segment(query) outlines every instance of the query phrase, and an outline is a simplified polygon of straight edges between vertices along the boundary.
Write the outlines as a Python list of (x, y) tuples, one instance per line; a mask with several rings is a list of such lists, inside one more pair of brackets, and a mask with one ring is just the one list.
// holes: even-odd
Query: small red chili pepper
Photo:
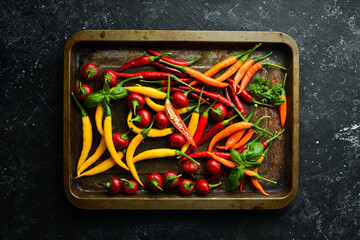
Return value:
[(220, 171), (221, 173), (222, 168), (221, 164), (213, 159), (209, 159), (206, 164), (206, 169), (208, 173), (212, 175), (217, 175)]
[(177, 175), (176, 173), (171, 171), (166, 171), (162, 177), (163, 183), (168, 189), (172, 189), (178, 186), (180, 181), (180, 179), (179, 178), (183, 175), (181, 174)]
[(187, 140), (191, 145), (195, 147), (195, 148), (197, 152), (197, 147), (193, 138), (186, 125), (181, 118), (172, 105), (170, 99), (170, 76), (168, 76), (168, 87), (166, 96), (165, 101), (165, 106), (164, 104), (165, 109), (165, 113), (172, 124)]
[(138, 184), (137, 182), (133, 180), (129, 180), (122, 178), (120, 179), (126, 183), (122, 185), (124, 186), (123, 187), (122, 189), (124, 194), (129, 195), (135, 194), (137, 192), (138, 188)]
[[(238, 96), (243, 100), (248, 103), (252, 104), (256, 104), (265, 106), (270, 107), (275, 107), (274, 105), (263, 103), (255, 100), (251, 95), (245, 88)], [(229, 78), (227, 80), (231, 86), (232, 84), (233, 86), (233, 80)], [(239, 87), (241, 86), (237, 85), (236, 84), (237, 88), (241, 88)]]
[(75, 92), (75, 94), (76, 98), (80, 101), (84, 101), (91, 93), (92, 92), (90, 87), (88, 85), (84, 84), (83, 85), (80, 81), (80, 85), (76, 88), (74, 92)]
[[(211, 155), (208, 154), (208, 152), (197, 152), (195, 153), (189, 155), (189, 156), (194, 159), (197, 158), (211, 158)], [(229, 160), (231, 160), (231, 157), (229, 152), (209, 152), (219, 157)], [(178, 164), (185, 160), (189, 160), (185, 157), (181, 159)]]
[(199, 168), (199, 165), (195, 163), (195, 162), (191, 160), (187, 160), (182, 166), (182, 171), (187, 174), (193, 174), (197, 172)]
[[(208, 122), (209, 114), (210, 109), (213, 107), (217, 100), (217, 98), (202, 114), (200, 117), (196, 131), (193, 138), (194, 138), (195, 143), (197, 144), (200, 140), (203, 134)], [(191, 145), (186, 152), (186, 154), (189, 154), (193, 149), (193, 147)]]
[(121, 150), (125, 149), (128, 145), (129, 143), (129, 139), (128, 135), (132, 130), (133, 129), (129, 129), (126, 133), (122, 134), (119, 132), (117, 132), (112, 135), (114, 145), (117, 150)]
[(122, 183), (119, 179), (120, 178), (114, 177), (110, 178), (110, 181), (106, 182), (106, 184), (105, 185), (107, 189), (109, 194), (115, 195), (119, 193), (121, 190), (123, 184)]
[(178, 69), (174, 68), (164, 64), (157, 62), (153, 62), (150, 64), (156, 68), (161, 71), (170, 73), (180, 78), (187, 78), (189, 77), (188, 74), (184, 73)]
[[(149, 80), (151, 81), (144, 80), (140, 80), (140, 82), (150, 83), (153, 84), (162, 85), (163, 87), (167, 87), (167, 80)], [(193, 78), (179, 78), (179, 80), (185, 83), (188, 83), (194, 80)], [(170, 81), (170, 85), (172, 86), (176, 86), (182, 84), (176, 81)]]
[(92, 63), (89, 63), (85, 65), (82, 69), (82, 75), (85, 80), (90, 81), (94, 79), (98, 76), (98, 70), (96, 66)]
[(209, 184), (205, 179), (201, 179), (196, 182), (195, 190), (197, 194), (202, 195), (204, 196), (209, 194), (211, 188), (217, 187), (217, 186), (221, 185), (221, 182), (220, 182), (216, 184)]
[(207, 181), (212, 181), (222, 176), (225, 171), (225, 170), (223, 167), (220, 172), (217, 174), (207, 179)]
[(222, 104), (220, 103), (216, 103), (211, 110), (210, 114), (213, 120), (217, 122), (220, 122), (225, 119), (227, 115), (227, 111), (226, 107)]
[[(186, 141), (184, 137), (181, 134), (175, 133), (171, 135), (169, 141), (171, 146), (176, 148), (180, 148), (185, 145)], [(186, 157), (185, 159), (187, 159)]]
[(139, 110), (137, 114), (134, 118), (129, 121), (131, 122), (135, 122), (135, 125), (139, 128), (146, 128), (150, 125), (151, 121), (151, 117), (149, 112), (146, 110), (142, 109), (140, 110)]
[[(235, 114), (235, 112), (232, 108), (228, 110), (226, 118), (228, 119), (234, 116)], [(229, 93), (229, 89), (227, 88), (225, 88), (225, 96), (227, 99), (231, 101), (231, 98)], [(232, 125), (234, 123), (233, 119), (229, 124), (230, 125)]]
[[(203, 55), (193, 60), (189, 61), (184, 61), (171, 58), (167, 56), (163, 56), (159, 59), (161, 59), (165, 61), (174, 64), (182, 66), (190, 66), (196, 62), (209, 55), (209, 53), (204, 55)], [(146, 50), (151, 54), (159, 57), (160, 53), (153, 50), (148, 50), (150, 49)]]
[(246, 114), (246, 112), (244, 107), (234, 90), (231, 84), (229, 86), (230, 92), (232, 99), (233, 102), (236, 107), (240, 112), (244, 113), (245, 116)]
[(130, 68), (133, 68), (138, 66), (142, 66), (152, 62), (161, 57), (165, 55), (168, 55), (172, 53), (166, 53), (156, 56), (144, 56), (137, 58), (122, 65), (117, 71), (118, 73)]
[[(199, 100), (200, 96), (197, 94), (193, 92), (189, 92), (191, 90), (189, 87), (189, 91), (174, 87), (170, 87), (170, 93), (173, 94), (177, 92), (186, 93), (188, 92), (187, 97), (188, 96), (193, 99), (198, 100)], [(162, 87), (164, 88), (160, 88), (158, 89), (165, 92), (167, 91), (167, 87)], [(201, 101), (207, 103), (205, 104), (209, 104), (209, 103), (206, 99), (202, 98), (201, 97)]]
[(156, 173), (149, 175), (146, 181), (146, 184), (148, 188), (148, 190), (153, 191), (155, 192), (160, 190), (163, 191), (162, 187), (161, 189), (163, 183), (162, 181), (162, 177), (158, 174), (154, 174)]
[(108, 84), (111, 89), (117, 82), (117, 74), (113, 71), (109, 69), (105, 70), (101, 75), (100, 78), (102, 85), (105, 85), (105, 83), (109, 83)]
[(195, 185), (194, 187), (194, 182), (190, 179), (182, 179), (179, 184), (179, 191), (182, 195), (186, 195), (186, 196), (191, 194), (193, 192)]
[(238, 116), (239, 115), (236, 115), (232, 117), (233, 118), (223, 120), (223, 121), (216, 124), (209, 130), (207, 132), (199, 141), (198, 144), (199, 146), (206, 142), (216, 134), (229, 124), (229, 122), (230, 122)]
[(167, 128), (169, 124), (169, 121), (164, 112), (157, 112), (155, 115), (155, 123), (158, 128), (163, 129)]
[(146, 72), (128, 73), (116, 73), (117, 76), (124, 78), (128, 78), (132, 77), (141, 76), (144, 78), (142, 79), (167, 79), (167, 77), (172, 75), (173, 74), (162, 72), (152, 71), (148, 71)]
[(133, 108), (134, 114), (134, 115), (136, 114), (136, 110), (138, 110), (142, 109), (145, 103), (145, 97), (137, 93), (132, 93), (128, 95), (126, 102), (129, 108)]
[(270, 143), (282, 134), (285, 130), (284, 128), (283, 130), (269, 139), (266, 139), (268, 140), (262, 142), (262, 144), (265, 150), (267, 148)]
[[(245, 120), (244, 116), (245, 114), (240, 112), (234, 104), (234, 103), (226, 98), (220, 95), (218, 102), (221, 103), (227, 107), (229, 107), (235, 110), (243, 120)], [(215, 100), (219, 94), (217, 93), (212, 92), (204, 90), (203, 92), (203, 96), (212, 100)], [(198, 88), (194, 88), (194, 92), (198, 95), (201, 91), (202, 90)], [(179, 86), (179, 88), (184, 90), (188, 90), (191, 88), (184, 86)]]

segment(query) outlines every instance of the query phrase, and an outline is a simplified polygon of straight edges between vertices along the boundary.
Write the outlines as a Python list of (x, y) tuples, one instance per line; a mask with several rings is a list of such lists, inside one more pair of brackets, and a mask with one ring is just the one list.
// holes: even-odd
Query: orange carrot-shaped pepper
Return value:
[(285, 74), (282, 90), (281, 95), (281, 99), (282, 99), (286, 100), (281, 104), (280, 103), (279, 109), (281, 124), (281, 125), (283, 128), (286, 120), (287, 112), (287, 102), (286, 98), (285, 85), (287, 74)]

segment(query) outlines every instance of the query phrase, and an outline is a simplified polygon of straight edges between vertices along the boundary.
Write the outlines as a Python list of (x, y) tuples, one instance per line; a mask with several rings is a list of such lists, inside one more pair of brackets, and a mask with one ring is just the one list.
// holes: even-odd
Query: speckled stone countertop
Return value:
[[(0, 141), (0, 174), (1, 206), (0, 239), (227, 239), (351, 239), (360, 238), (360, 178), (358, 172), (360, 165), (360, 82), (358, 76), (360, 72), (360, 22), (360, 5), (358, 1), (292, 1), (288, 0), (214, 1), (72, 1), (0, 1), (2, 36), (0, 40), (1, 56), (0, 66), (1, 88), (0, 122), (2, 134)], [(300, 163), (299, 192), (293, 203), (281, 210), (260, 211), (87, 211), (78, 209), (69, 203), (63, 191), (62, 164), (62, 113), (63, 49), (68, 38), (76, 32), (85, 29), (224, 30), (231, 31), (279, 31), (290, 35), (297, 43), (300, 53)]]

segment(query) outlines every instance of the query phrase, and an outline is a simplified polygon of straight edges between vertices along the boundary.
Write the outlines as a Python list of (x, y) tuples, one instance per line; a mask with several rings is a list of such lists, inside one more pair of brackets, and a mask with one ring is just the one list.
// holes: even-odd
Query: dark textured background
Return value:
[[(109, 239), (113, 238), (130, 239), (245, 239), (351, 239), (360, 238), (360, 178), (358, 174), (360, 150), (360, 123), (359, 119), (360, 91), (359, 77), (360, 4), (357, 0), (347, 1), (292, 1), (288, 0), (232, 1), (170, 1), (72, 1), (36, 1), (25, 0), (21, 1), (1, 1), (0, 6), (0, 50), (1, 54), (0, 69), (1, 88), (0, 123), (2, 135), (0, 142), (0, 178), (1, 202), (0, 239)], [(281, 31), (295, 39), (300, 51), (300, 174), (298, 195), (291, 205), (282, 210), (266, 211), (86, 211), (73, 207), (65, 197), (62, 180), (62, 112), (63, 51), (67, 38), (81, 29), (139, 29)]]

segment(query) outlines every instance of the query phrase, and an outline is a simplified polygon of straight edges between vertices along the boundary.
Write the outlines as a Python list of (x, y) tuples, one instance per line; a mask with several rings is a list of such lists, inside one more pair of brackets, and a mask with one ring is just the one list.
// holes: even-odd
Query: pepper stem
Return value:
[(284, 77), (283, 84), (282, 88), (285, 89), (285, 85), (287, 77), (287, 72)]
[(184, 184), (184, 188), (188, 191), (192, 190), (192, 188), (194, 184), (193, 182), (188, 181)]
[(267, 118), (272, 118), (269, 116), (264, 116), (262, 117), (256, 121), (256, 122), (252, 124), (252, 128), (257, 129), (266, 133), (269, 135), (273, 135), (271, 133), (264, 129), (259, 127), (258, 125), (262, 119)]
[(266, 58), (272, 54), (272, 52), (269, 53), (261, 57), (253, 58), (253, 60), (255, 63), (260, 61)]
[(276, 67), (281, 69), (286, 70), (286, 68), (282, 66), (277, 65), (266, 61), (263, 61), (262, 64), (263, 67), (269, 66)]
[(186, 73), (187, 73), (187, 67), (183, 66), (179, 66), (179, 65), (172, 64), (161, 59), (159, 61), (162, 63), (166, 64), (178, 69), (183, 72)]
[(128, 179), (122, 178), (120, 180), (127, 182), (125, 183), (127, 188), (132, 189), (134, 187), (134, 183), (127, 180)]
[(172, 77), (174, 81), (178, 82), (186, 86), (191, 88), (191, 89), (195, 90), (193, 87), (186, 83), (180, 80), (177, 76), (173, 75), (170, 77)]
[(120, 135), (121, 138), (125, 140), (126, 140), (130, 139), (128, 138), (128, 134), (132, 131), (132, 128), (131, 128), (125, 133)]
[(234, 115), (234, 116), (228, 119), (226, 119), (222, 121), (222, 125), (225, 126), (229, 124), (229, 122), (230, 122), (238, 116), (239, 115)]
[(73, 92), (71, 94), (76, 103), (79, 108), (81, 112), (81, 116), (83, 117), (88, 116), (87, 112), (85, 110), (81, 105), (75, 96)]
[(105, 100), (101, 102), (103, 106), (105, 111), (104, 115), (105, 117), (107, 116), (111, 116), (111, 111), (108, 101)]
[(199, 113), (200, 109), (201, 101), (204, 88), (203, 86), (199, 97), (199, 99), (197, 105), (194, 111), (194, 112)]
[(263, 132), (259, 132), (261, 133), (252, 141), (251, 142), (251, 143), (255, 142), (259, 139), (261, 138), (259, 137), (262, 137), (264, 133)]
[(163, 85), (163, 84), (162, 80), (156, 80), (152, 81), (146, 80), (140, 80), (140, 82), (149, 83), (154, 84)]
[(152, 179), (150, 182), (151, 185), (154, 186), (160, 190), (163, 191), (163, 190), (159, 185), (159, 181), (156, 179)]
[(83, 97), (84, 96), (86, 95), (86, 92), (84, 87), (82, 87), (82, 83), (80, 81), (79, 86), (78, 94)]
[(196, 62), (204, 58), (210, 54), (211, 53), (206, 53), (208, 54), (205, 54), (193, 60), (189, 61), (188, 62), (188, 66), (190, 66)]
[(165, 53), (161, 54), (157, 56), (149, 56), (149, 62), (151, 62), (155, 61), (155, 60), (160, 58), (165, 55), (171, 55), (171, 53)]
[(166, 178), (167, 181), (171, 183), (173, 183), (177, 180), (176, 179), (181, 177), (183, 175), (181, 174), (180, 174), (176, 176), (172, 175), (168, 175)]
[(203, 113), (204, 116), (208, 116), (209, 111), (210, 111), (217, 101), (219, 99), (220, 95), (218, 95), (214, 102), (206, 109)]
[(255, 112), (258, 106), (259, 105), (255, 104), (253, 109), (251, 113), (249, 115), (246, 120), (248, 121), (246, 122), (250, 121), (251, 118)]
[(218, 108), (212, 109), (213, 114), (217, 117), (221, 117), (223, 112), (219, 107), (216, 107)]
[(253, 175), (251, 176), (261, 180), (267, 181), (274, 184), (278, 184), (276, 183), (278, 182), (270, 180), (263, 177), (256, 173)]
[(270, 143), (282, 134), (285, 130), (284, 128), (283, 130), (269, 139), (268, 139), (265, 141), (268, 145)]
[(185, 157), (192, 161), (196, 164), (200, 166), (200, 163), (195, 160), (186, 154), (180, 151), (181, 150), (176, 150), (175, 153), (176, 156), (180, 156)]
[(140, 106), (139, 100), (135, 99), (133, 99), (132, 101), (131, 99), (131, 104), (133, 107), (134, 115), (136, 115), (136, 109), (139, 105)]
[(108, 181), (109, 182), (106, 182), (105, 186), (107, 189), (111, 189), (112, 185), (112, 182)]
[(250, 49), (248, 53), (243, 56), (239, 59), (243, 64), (249, 56), (253, 52), (259, 47), (263, 44), (261, 43), (260, 43), (256, 45), (251, 49)]
[(142, 119), (142, 116), (139, 114), (137, 114), (134, 118), (129, 120), (131, 122), (136, 121), (134, 122), (140, 123)]
[(128, 78), (124, 80), (119, 83), (118, 82), (119, 86), (123, 86), (124, 83), (125, 85), (125, 83), (135, 79), (141, 79), (144, 77), (142, 76), (138, 76), (134, 77)]
[(242, 113), (242, 111), (240, 112), (234, 104), (230, 104), (232, 105), (230, 107), (236, 111), (239, 116), (240, 116), (242, 120), (246, 122), (246, 120)]
[(146, 137), (153, 126), (155, 118), (155, 116), (152, 120), (152, 121), (148, 128), (147, 128), (140, 133), (145, 137)]
[(253, 103), (260, 105), (261, 105), (274, 108), (275, 106), (270, 104), (264, 103), (258, 101), (253, 99)]
[(168, 76), (168, 82), (166, 98), (165, 102), (170, 102), (170, 76)]
[(221, 185), (222, 184), (221, 180), (219, 183), (215, 184), (208, 184), (210, 189)]
[(193, 92), (195, 89), (193, 88), (189, 90), (183, 94), (183, 95), (187, 97), (189, 93)]
[(266, 149), (263, 151), (262, 156), (264, 156), (265, 158), (265, 156), (269, 150), (271, 145), (272, 145), (273, 142), (270, 142)]

